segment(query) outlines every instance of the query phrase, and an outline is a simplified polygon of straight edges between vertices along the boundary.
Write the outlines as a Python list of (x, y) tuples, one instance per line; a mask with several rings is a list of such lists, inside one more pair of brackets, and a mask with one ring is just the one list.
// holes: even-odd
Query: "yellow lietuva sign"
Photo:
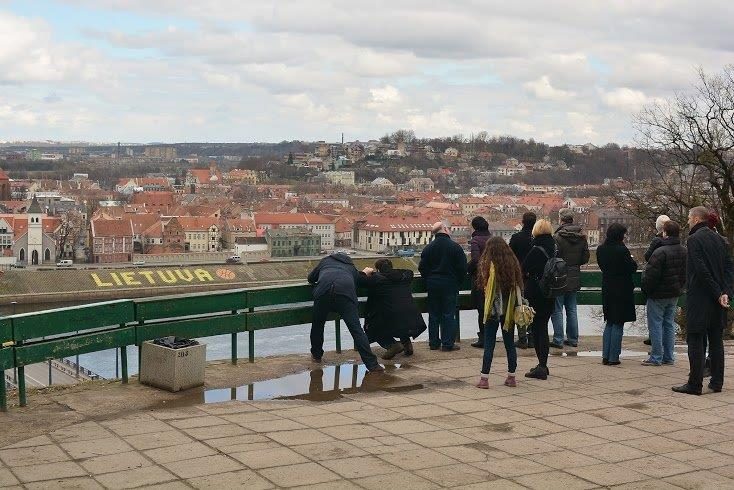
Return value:
[(237, 277), (232, 270), (222, 268), (215, 271), (214, 275), (208, 270), (201, 268), (194, 269), (160, 269), (112, 272), (108, 271), (91, 273), (91, 277), (96, 286), (100, 288), (131, 287), (177, 285), (181, 285), (202, 282), (214, 282), (218, 280), (232, 280)]

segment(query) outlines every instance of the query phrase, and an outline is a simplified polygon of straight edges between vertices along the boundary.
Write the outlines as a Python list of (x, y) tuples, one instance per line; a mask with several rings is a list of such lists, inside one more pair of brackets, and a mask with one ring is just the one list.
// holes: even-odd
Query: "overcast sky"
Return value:
[(0, 141), (36, 139), (144, 142), (326, 140), (375, 138), (399, 128), (413, 129), (418, 136), (465, 135), (482, 130), (557, 143), (633, 143), (631, 116), (642, 104), (690, 89), (697, 65), (713, 72), (734, 61), (734, 1), (626, 0), (622, 1), (358, 0), (191, 0), (0, 0)]

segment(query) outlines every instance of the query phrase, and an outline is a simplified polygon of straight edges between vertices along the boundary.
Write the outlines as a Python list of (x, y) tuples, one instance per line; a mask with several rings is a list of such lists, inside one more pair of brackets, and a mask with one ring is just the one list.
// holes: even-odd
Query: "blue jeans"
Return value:
[(618, 362), (621, 353), (623, 332), (623, 324), (614, 324), (607, 321), (603, 333), (603, 348), (602, 357), (610, 362)]
[(456, 312), (458, 296), (458, 290), (455, 282), (442, 278), (428, 278), (426, 282), (428, 295), (427, 299), (428, 303), (429, 319), (428, 329), (429, 333), (429, 346), (434, 347), (442, 346), (445, 347), (452, 347), (455, 342), (457, 326), (456, 319)]
[(576, 291), (564, 293), (564, 294), (555, 298), (555, 306), (554, 311), (551, 317), (554, 332), (553, 341), (557, 344), (562, 344), (564, 339), (563, 316), (563, 312), (564, 306), (566, 313), (566, 339), (571, 343), (578, 344), (578, 327), (577, 304), (577, 295)]
[(647, 320), (651, 343), (651, 354), (649, 360), (658, 364), (674, 362), (675, 326), (674, 321), (677, 305), (678, 298), (669, 298), (667, 299), (648, 299), (646, 304)]
[[(481, 374), (489, 374), (493, 358), (493, 354), (496, 343), (496, 339), (497, 331), (500, 325), (500, 321), (496, 318), (489, 318), (484, 327), (484, 353)], [(509, 373), (515, 373), (517, 366), (517, 353), (514, 343), (514, 326), (508, 331), (501, 329), (504, 346), (507, 354), (508, 370)]]

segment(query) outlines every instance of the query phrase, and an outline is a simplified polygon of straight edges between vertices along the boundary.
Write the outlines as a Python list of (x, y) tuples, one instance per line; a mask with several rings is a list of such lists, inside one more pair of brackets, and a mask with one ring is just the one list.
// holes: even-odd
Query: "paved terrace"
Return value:
[[(20, 488), (121, 488), (147, 486), (159, 488), (265, 488), (306, 486), (313, 488), (544, 488), (734, 488), (734, 384), (729, 376), (723, 392), (699, 397), (673, 394), (669, 387), (684, 380), (688, 369), (684, 354), (677, 365), (654, 368), (640, 366), (641, 357), (624, 359), (620, 367), (604, 367), (596, 357), (551, 357), (549, 381), (519, 379), (518, 388), (502, 387), (504, 358), (497, 357), (490, 390), (475, 389), (481, 352), (465, 345), (463, 351), (451, 353), (429, 352), (426, 345), (419, 343), (409, 369), (402, 367), (377, 376), (368, 375), (361, 391), (353, 390), (332, 401), (284, 400), (199, 404), (196, 396), (179, 395), (173, 407), (130, 411), (120, 416), (94, 417), (0, 448), (0, 486)], [(73, 422), (72, 396), (91, 404), (119, 390), (129, 395), (154, 392), (134, 383), (97, 386), (66, 397), (65, 406)], [(16, 408), (11, 422), (16, 428), (33, 414)], [(534, 364), (529, 352), (521, 351), (519, 373), (523, 373)], [(260, 358), (255, 365), (233, 368), (243, 370), (277, 361)], [(307, 365), (304, 356), (291, 356), (291, 364)], [(734, 363), (734, 346), (728, 345), (728, 364)]]

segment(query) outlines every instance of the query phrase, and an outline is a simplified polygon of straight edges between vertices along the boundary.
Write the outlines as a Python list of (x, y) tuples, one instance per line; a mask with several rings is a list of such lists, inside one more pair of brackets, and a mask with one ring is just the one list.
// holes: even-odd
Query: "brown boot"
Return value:
[(393, 343), (381, 357), (386, 360), (389, 360), (395, 357), (399, 353), (404, 351), (404, 348), (402, 344), (398, 342)]

